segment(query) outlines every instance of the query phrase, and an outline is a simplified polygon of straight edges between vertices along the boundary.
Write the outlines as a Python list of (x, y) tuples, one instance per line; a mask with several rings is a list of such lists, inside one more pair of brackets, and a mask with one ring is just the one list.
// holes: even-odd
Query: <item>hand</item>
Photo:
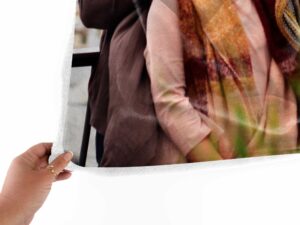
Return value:
[(221, 160), (222, 158), (220, 154), (217, 151), (211, 142), (209, 138), (209, 136), (206, 137), (206, 138), (202, 140), (199, 144), (194, 147), (187, 156), (187, 160), (190, 162), (200, 162), (204, 161)]
[[(71, 172), (64, 169), (73, 157), (72, 152), (67, 152), (59, 156), (49, 165), (48, 160), (51, 153), (52, 143), (42, 143), (34, 146), (19, 156), (14, 159), (9, 169), (0, 197), (0, 201), (5, 203), (6, 217), (7, 224), (28, 224), (32, 219), (36, 211), (42, 206), (48, 195), (51, 189), (52, 183), (56, 181), (68, 179), (71, 175)], [(9, 220), (9, 215), (13, 213), (13, 219)], [(1, 222), (1, 211), (0, 212), (0, 224)], [(1, 204), (0, 209), (1, 210)]]

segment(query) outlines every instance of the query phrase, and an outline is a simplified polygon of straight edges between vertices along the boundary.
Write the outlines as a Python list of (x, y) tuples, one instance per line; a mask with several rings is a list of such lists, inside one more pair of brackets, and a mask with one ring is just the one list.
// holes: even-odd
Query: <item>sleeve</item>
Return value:
[(145, 51), (145, 56), (148, 70), (151, 82), (151, 90), (154, 102), (156, 113), (160, 124), (164, 131), (180, 149), (185, 156), (212, 131), (201, 119), (200, 112), (194, 109), (185, 93), (186, 83), (185, 85), (184, 69), (182, 51), (182, 47), (177, 15), (167, 6), (159, 0), (154, 0), (149, 12), (147, 24), (147, 48)]
[(117, 24), (119, 22), (127, 15), (135, 9), (133, 2), (133, 0), (79, 0), (80, 16), (82, 21), (85, 26), (89, 28), (106, 29)]

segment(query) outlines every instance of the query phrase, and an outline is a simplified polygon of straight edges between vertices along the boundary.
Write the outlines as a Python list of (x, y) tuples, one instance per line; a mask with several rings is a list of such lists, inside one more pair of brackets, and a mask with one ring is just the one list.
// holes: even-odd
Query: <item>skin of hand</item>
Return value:
[(221, 156), (217, 151), (211, 142), (209, 138), (209, 136), (208, 136), (205, 138), (191, 150), (187, 156), (188, 163), (189, 162), (201, 162), (206, 161), (219, 160), (223, 159)]
[(218, 146), (219, 151), (217, 151), (215, 147), (212, 143), (209, 136), (208, 136), (197, 145), (193, 148), (187, 156), (187, 160), (190, 162), (195, 162), (208, 161), (226, 159), (232, 159), (236, 156), (235, 155), (232, 144), (225, 134), (223, 134), (223, 135), (219, 137)]
[(223, 159), (231, 159), (235, 158), (235, 153), (234, 148), (231, 141), (228, 138), (226, 134), (225, 134), (220, 137), (218, 145), (220, 154)]
[(21, 225), (30, 223), (38, 209), (42, 206), (48, 195), (51, 189), (53, 182), (68, 179), (71, 175), (72, 172), (64, 169), (73, 157), (73, 152), (66, 152), (58, 156), (51, 164), (52, 168), (49, 166), (48, 160), (51, 153), (52, 143), (42, 143), (32, 147), (28, 150), (13, 160), (8, 171), (3, 187), (2, 191), (0, 194), (0, 224), (5, 225)]

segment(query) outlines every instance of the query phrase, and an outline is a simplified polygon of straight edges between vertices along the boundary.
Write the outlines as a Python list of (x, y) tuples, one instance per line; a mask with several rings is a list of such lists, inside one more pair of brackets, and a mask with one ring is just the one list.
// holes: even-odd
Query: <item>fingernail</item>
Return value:
[(69, 151), (68, 151), (64, 154), (63, 158), (67, 161), (70, 161), (73, 157), (73, 152)]

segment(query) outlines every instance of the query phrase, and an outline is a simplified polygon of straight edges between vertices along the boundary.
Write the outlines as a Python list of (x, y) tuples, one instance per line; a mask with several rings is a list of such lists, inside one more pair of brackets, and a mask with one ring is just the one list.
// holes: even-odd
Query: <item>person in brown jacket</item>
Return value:
[(156, 148), (160, 129), (156, 118), (150, 88), (150, 82), (145, 66), (144, 51), (146, 46), (145, 29), (147, 14), (152, 0), (141, 0), (137, 1), (129, 0), (99, 0), (95, 1), (91, 0), (79, 0), (80, 14), (83, 23), (86, 27), (100, 29), (104, 30), (100, 45), (100, 58), (96, 69), (90, 79), (88, 88), (89, 96), (89, 106), (91, 110), (91, 117), (90, 124), (97, 130), (96, 139), (96, 155), (99, 166), (115, 167), (126, 166), (143, 166), (153, 164), (152, 161), (156, 154)]

